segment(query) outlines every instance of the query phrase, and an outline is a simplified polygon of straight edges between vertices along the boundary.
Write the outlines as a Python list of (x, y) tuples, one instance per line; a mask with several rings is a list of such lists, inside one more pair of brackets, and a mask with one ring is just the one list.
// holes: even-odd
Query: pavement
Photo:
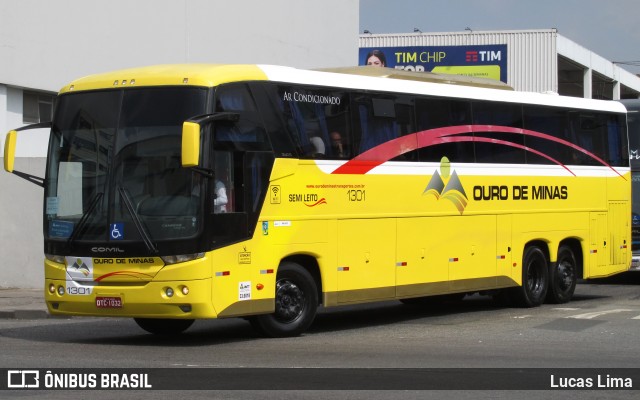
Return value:
[(43, 289), (7, 288), (0, 288), (0, 319), (40, 319), (53, 317), (48, 313), (44, 298)]

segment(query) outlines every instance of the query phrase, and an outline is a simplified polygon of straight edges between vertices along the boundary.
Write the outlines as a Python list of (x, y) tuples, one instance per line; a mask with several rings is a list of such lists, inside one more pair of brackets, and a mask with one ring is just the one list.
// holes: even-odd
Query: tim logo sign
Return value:
[(471, 50), (470, 51), (466, 51), (465, 56), (465, 61), (468, 63), (487, 62), (491, 62), (502, 61), (502, 50), (493, 51), (487, 50), (485, 51)]

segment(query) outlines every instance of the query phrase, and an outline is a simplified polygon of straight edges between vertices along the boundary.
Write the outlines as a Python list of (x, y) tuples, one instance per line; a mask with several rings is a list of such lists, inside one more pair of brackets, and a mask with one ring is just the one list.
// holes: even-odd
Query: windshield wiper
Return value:
[(67, 241), (67, 245), (69, 248), (77, 238), (80, 232), (84, 227), (93, 211), (96, 207), (102, 197), (103, 197), (104, 193), (96, 193), (92, 199), (86, 212), (84, 213), (70, 236)]
[(119, 187), (118, 190), (123, 201), (128, 211), (132, 218), (134, 223), (144, 242), (147, 247), (151, 252), (156, 253), (159, 251), (152, 241), (150, 236), (141, 221), (134, 207), (130, 197), (127, 191), (124, 187)]

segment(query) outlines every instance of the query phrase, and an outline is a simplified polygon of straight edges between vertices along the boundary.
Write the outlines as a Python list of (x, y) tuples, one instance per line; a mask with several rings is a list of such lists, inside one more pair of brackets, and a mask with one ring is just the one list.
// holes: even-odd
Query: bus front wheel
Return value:
[(181, 333), (190, 327), (194, 321), (193, 319), (163, 319), (141, 318), (134, 318), (135, 321), (141, 328), (150, 333), (158, 335), (176, 335)]
[(251, 325), (261, 333), (269, 337), (287, 337), (300, 335), (310, 326), (315, 317), (318, 305), (318, 295), (314, 279), (308, 271), (296, 263), (283, 263), (279, 268), (276, 280), (275, 307), (275, 313), (255, 316), (250, 318)]

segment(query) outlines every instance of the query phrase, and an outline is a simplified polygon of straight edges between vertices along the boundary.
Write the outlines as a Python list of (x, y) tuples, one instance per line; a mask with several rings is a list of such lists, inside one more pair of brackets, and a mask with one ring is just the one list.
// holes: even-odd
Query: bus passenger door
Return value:
[(354, 303), (373, 300), (391, 299), (395, 297), (395, 263), (396, 219), (390, 218), (386, 219), (370, 219), (338, 220), (338, 253), (337, 261), (338, 291), (337, 295), (338, 303)]

